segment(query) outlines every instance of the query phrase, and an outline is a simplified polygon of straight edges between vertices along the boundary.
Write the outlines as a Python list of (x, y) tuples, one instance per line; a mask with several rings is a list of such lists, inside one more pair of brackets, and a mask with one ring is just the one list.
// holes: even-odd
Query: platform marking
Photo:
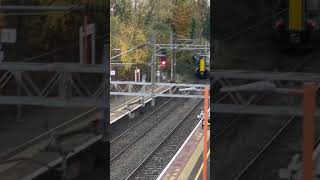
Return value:
[(180, 180), (188, 179), (188, 178), (190, 175), (195, 166), (197, 161), (200, 157), (202, 152), (202, 147), (204, 142), (204, 138), (201, 138), (201, 139), (198, 143), (196, 147), (196, 148), (193, 153), (189, 158), (187, 162), (184, 166), (183, 169), (180, 174), (178, 178)]
[[(198, 172), (195, 178), (195, 180), (198, 180), (200, 176), (200, 175), (202, 172), (203, 167), (203, 163), (202, 163)], [(206, 157), (207, 161), (210, 155), (210, 148), (207, 155), (207, 159)]]
[[(202, 121), (199, 121), (195, 128), (193, 130), (184, 142), (180, 148), (173, 157), (161, 173), (158, 177), (157, 180), (160, 180), (161, 178), (166, 172), (176, 158), (185, 146), (189, 140), (195, 132), (197, 128), (201, 125)], [(164, 177), (166, 177), (170, 174), (168, 174)]]
[[(130, 113), (129, 112), (129, 111), (126, 111), (126, 112), (113, 120), (111, 120), (110, 124), (112, 124), (119, 120), (120, 119)], [(137, 109), (142, 106), (141, 104), (137, 106), (130, 111), (134, 111)], [(170, 89), (171, 88), (168, 88), (164, 90), (159, 93), (162, 94)], [(147, 103), (151, 101), (152, 99), (153, 98), (150, 98), (144, 102)], [(139, 101), (140, 96), (139, 98), (138, 96), (136, 100), (133, 101)], [(121, 108), (114, 110), (116, 111), (120, 109)]]

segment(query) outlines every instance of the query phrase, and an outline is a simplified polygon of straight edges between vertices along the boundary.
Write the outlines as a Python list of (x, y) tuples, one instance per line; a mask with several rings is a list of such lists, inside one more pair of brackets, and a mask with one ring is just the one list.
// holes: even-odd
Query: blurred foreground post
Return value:
[(314, 164), (312, 155), (313, 155), (314, 144), (315, 132), (315, 115), (316, 101), (316, 97), (317, 85), (314, 83), (305, 83), (304, 86), (304, 110), (303, 131), (303, 180), (310, 180), (314, 179)]
[(207, 176), (207, 139), (208, 123), (208, 109), (209, 93), (209, 88), (207, 87), (205, 87), (204, 94), (204, 138), (203, 161), (203, 180), (206, 180)]

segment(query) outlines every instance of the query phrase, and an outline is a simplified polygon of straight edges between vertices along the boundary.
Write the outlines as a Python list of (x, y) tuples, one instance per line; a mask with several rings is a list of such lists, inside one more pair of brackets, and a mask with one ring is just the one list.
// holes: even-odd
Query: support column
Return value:
[[(17, 88), (16, 86), (17, 96), (21, 96), (21, 89), (22, 79), (22, 75), (21, 73), (23, 72), (15, 72), (16, 80)], [(17, 106), (17, 110), (16, 119), (19, 123), (20, 121), (21, 123), (22, 119), (21, 104), (18, 104)]]
[(171, 72), (170, 70), (171, 80), (170, 78), (171, 82), (174, 82), (174, 62), (173, 58), (174, 60), (173, 56), (174, 58), (173, 53), (173, 33), (174, 32), (170, 31), (170, 42), (171, 48), (170, 46), (171, 51), (170, 49), (171, 64)]
[(315, 117), (316, 101), (316, 97), (317, 85), (314, 83), (305, 83), (304, 86), (304, 109), (303, 130), (303, 180), (310, 180), (314, 179), (314, 162), (312, 157), (313, 153), (315, 137)]
[[(144, 96), (142, 96), (141, 98), (142, 110), (145, 106), (145, 103)], [(142, 77), (142, 82), (146, 82), (146, 74), (143, 74)], [(142, 93), (145, 93), (146, 92), (146, 88), (145, 87), (147, 86), (143, 85), (142, 89)]]
[(160, 83), (160, 79), (161, 75), (160, 65), (158, 66), (157, 75), (157, 82)]
[[(86, 11), (83, 21), (83, 31), (84, 35), (83, 40), (83, 63), (85, 64), (89, 64), (88, 59), (88, 38), (87, 34), (88, 20), (88, 16)], [(83, 3), (87, 5), (88, 5), (88, 0), (83, 0)]]
[[(4, 27), (5, 25), (5, 16), (4, 15), (0, 15), (0, 30), (1, 32)], [(2, 44), (0, 40), (0, 52), (3, 51)], [(1, 59), (0, 60), (0, 64), (3, 60), (4, 61), (4, 55), (3, 53), (3, 58)], [(2, 6), (2, 0), (0, 0), (0, 6)], [(3, 13), (1, 10), (0, 12)]]
[(136, 68), (135, 73), (135, 82), (140, 82), (141, 81), (140, 78), (140, 69)]
[[(153, 34), (152, 37), (152, 48), (153, 54), (152, 52), (151, 67), (151, 76), (152, 90), (152, 94), (154, 94), (154, 89), (155, 77), (156, 61), (155, 63), (156, 59), (156, 47), (155, 45), (156, 41), (155, 34)], [(155, 106), (155, 98), (153, 95), (152, 98), (151, 106)]]
[[(173, 50), (173, 82), (176, 82), (177, 77), (176, 72), (176, 57), (177, 51), (175, 47)], [(174, 44), (174, 41), (173, 42)]]
[[(103, 112), (103, 116), (100, 120), (100, 123), (102, 127), (102, 133), (101, 131), (102, 137), (102, 141), (105, 146), (107, 144), (109, 147), (106, 146), (106, 148), (109, 148), (110, 146), (110, 137), (108, 131), (109, 133), (110, 121), (110, 103), (111, 99), (109, 93), (110, 95), (110, 82), (108, 77), (106, 74), (110, 73), (111, 68), (110, 57), (110, 48), (109, 35), (107, 32), (107, 36), (104, 47), (105, 48), (104, 55), (104, 60), (102, 60), (103, 63), (106, 68), (106, 73), (103, 77), (105, 84), (103, 91), (103, 97), (105, 100), (106, 106), (102, 108)], [(104, 153), (105, 154), (105, 158), (110, 158), (109, 155), (110, 154)], [(106, 167), (107, 172), (109, 168), (110, 167)], [(111, 78), (110, 74), (109, 75)]]
[(209, 100), (209, 89), (207, 86), (204, 91), (204, 138), (203, 161), (203, 178), (201, 179), (206, 180), (207, 178), (207, 142), (208, 124), (208, 118)]
[(91, 62), (89, 63), (93, 64), (96, 64), (96, 47), (95, 43), (96, 37), (96, 30), (94, 27), (93, 33), (91, 35), (91, 43), (90, 41), (91, 45)]
[(62, 72), (60, 75), (59, 80), (60, 80), (59, 87), (59, 96), (64, 99), (67, 99), (71, 97), (72, 95), (70, 84), (70, 82), (71, 74), (66, 72)]

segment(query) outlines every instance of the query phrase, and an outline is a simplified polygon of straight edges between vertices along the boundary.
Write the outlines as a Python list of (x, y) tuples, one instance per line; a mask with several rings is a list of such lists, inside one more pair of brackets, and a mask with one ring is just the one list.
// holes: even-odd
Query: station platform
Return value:
[[(120, 105), (111, 109), (110, 112), (110, 124), (112, 124), (114, 123), (123, 117), (134, 111), (140, 107), (142, 106), (140, 102), (141, 97), (131, 97), (127, 102)], [(157, 93), (163, 93), (169, 90), (169, 88), (164, 88), (158, 87), (160, 88), (156, 88), (155, 91)], [(147, 103), (151, 101), (153, 99), (150, 97), (145, 97), (145, 103)], [(127, 104), (129, 104), (129, 110), (127, 105)], [(148, 90), (147, 92), (150, 91), (152, 90)]]
[[(156, 180), (171, 180), (176, 179), (180, 180), (191, 179), (200, 180), (202, 179), (203, 161), (203, 146), (204, 140), (203, 136), (202, 121), (199, 122), (172, 159), (165, 168)], [(208, 138), (207, 143), (208, 141), (207, 164), (207, 179), (210, 180), (210, 130), (208, 130)]]
[[(2, 153), (3, 159), (0, 165), (0, 180), (29, 180), (33, 179), (62, 162), (64, 156), (58, 151), (48, 149), (54, 137), (49, 135), (56, 130), (60, 130), (59, 133), (66, 133), (71, 132), (79, 128), (80, 129), (97, 118), (102, 116), (102, 112), (94, 112), (88, 116), (83, 117), (78, 115), (81, 112), (74, 112), (69, 118), (75, 117), (70, 120), (78, 122), (72, 126), (62, 127), (63, 123), (61, 123), (55, 128), (53, 128), (48, 131), (43, 131), (40, 135), (35, 133), (33, 138), (28, 136), (27, 130), (30, 132), (35, 131), (36, 127), (40, 128), (43, 123), (38, 123), (42, 120), (41, 118), (46, 116), (39, 116), (38, 119), (32, 119), (31, 117), (29, 123), (21, 123), (21, 126), (29, 127), (37, 123), (40, 124), (33, 128), (31, 127), (26, 130), (21, 132), (17, 138), (25, 136), (29, 139), (20, 142), (22, 145), (14, 146), (9, 150)], [(67, 156), (67, 158), (71, 158), (88, 147), (90, 145), (98, 141), (101, 137), (90, 131), (86, 131), (69, 137), (59, 139), (59, 147), (68, 150), (73, 150)], [(63, 116), (62, 120), (70, 121), (67, 116)], [(58, 116), (52, 115), (47, 117), (53, 119)], [(78, 117), (80, 118), (81, 122), (78, 121)], [(32, 125), (29, 124), (33, 121)]]
[[(60, 115), (59, 122), (57, 122), (52, 126), (57, 128), (50, 129), (49, 131), (36, 132), (35, 127), (43, 128), (43, 123), (39, 123), (45, 115), (41, 115), (48, 112), (44, 112), (40, 115), (38, 112), (36, 118), (33, 116), (24, 116), (28, 126), (28, 132), (34, 132), (36, 133), (25, 133), (25, 136), (21, 135), (20, 138), (15, 131), (9, 134), (15, 134), (17, 141), (13, 141), (11, 146), (13, 150), (14, 152), (17, 146), (19, 149), (19, 153), (15, 154), (14, 153), (7, 159), (8, 163), (0, 164), (0, 180), (16, 180), (21, 179), (28, 180), (36, 177), (49, 169), (47, 166), (53, 167), (62, 162), (63, 157), (57, 152), (45, 151), (44, 149), (47, 147), (51, 140), (50, 133), (56, 130), (58, 131), (66, 132), (81, 129), (97, 119), (97, 118), (102, 117), (103, 113), (94, 108), (89, 110), (85, 109), (77, 109), (73, 111), (57, 113), (57, 109), (51, 113)], [(67, 149), (73, 149), (73, 152), (68, 155), (70, 158), (79, 152), (97, 142), (103, 137), (90, 131), (85, 131), (78, 135), (71, 136), (68, 138), (60, 142), (60, 145)], [(131, 112), (137, 109), (141, 106), (140, 102), (140, 97), (131, 97), (126, 99), (126, 103), (120, 103), (113, 106), (110, 113), (110, 120), (112, 124)], [(17, 131), (21, 134), (26, 131), (26, 126), (23, 122), (18, 126), (13, 127), (22, 127)], [(58, 116), (51, 115), (47, 117), (47, 121), (55, 122)], [(67, 121), (74, 122), (66, 128), (60, 128), (60, 124), (65, 124), (61, 122), (69, 122)], [(154, 91), (162, 93), (167, 91), (169, 89), (157, 88)], [(0, 150), (11, 149), (3, 144), (0, 146)], [(145, 103), (151, 102), (151, 98), (145, 98)], [(130, 111), (128, 110), (127, 103), (131, 104), (130, 106)], [(27, 137), (31, 134), (37, 137)], [(13, 139), (10, 135), (10, 138), (6, 136), (6, 138)], [(84, 114), (83, 111), (87, 111)], [(7, 154), (5, 151), (3, 154)]]
[[(300, 154), (295, 154), (292, 158), (291, 162), (290, 163), (286, 168), (280, 169), (279, 173), (280, 179), (287, 180), (303, 180), (303, 163), (302, 158), (295, 158), (300, 156), (298, 155)], [(320, 180), (320, 143), (318, 143), (313, 153), (313, 159), (315, 164), (314, 167), (314, 180)]]

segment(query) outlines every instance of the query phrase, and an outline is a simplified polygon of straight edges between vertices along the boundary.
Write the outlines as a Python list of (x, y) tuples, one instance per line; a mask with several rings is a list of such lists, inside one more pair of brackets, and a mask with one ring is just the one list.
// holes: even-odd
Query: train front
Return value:
[(319, 40), (319, 19), (319, 0), (279, 0), (276, 6), (276, 10), (273, 25), (273, 39), (277, 44), (281, 45), (285, 45), (285, 47), (309, 47), (314, 42)]
[(208, 65), (209, 67), (208, 57), (203, 55), (201, 55), (197, 57), (194, 57), (195, 61), (196, 61), (195, 76), (201, 79), (204, 79), (208, 77), (209, 73), (207, 72), (209, 72)]

